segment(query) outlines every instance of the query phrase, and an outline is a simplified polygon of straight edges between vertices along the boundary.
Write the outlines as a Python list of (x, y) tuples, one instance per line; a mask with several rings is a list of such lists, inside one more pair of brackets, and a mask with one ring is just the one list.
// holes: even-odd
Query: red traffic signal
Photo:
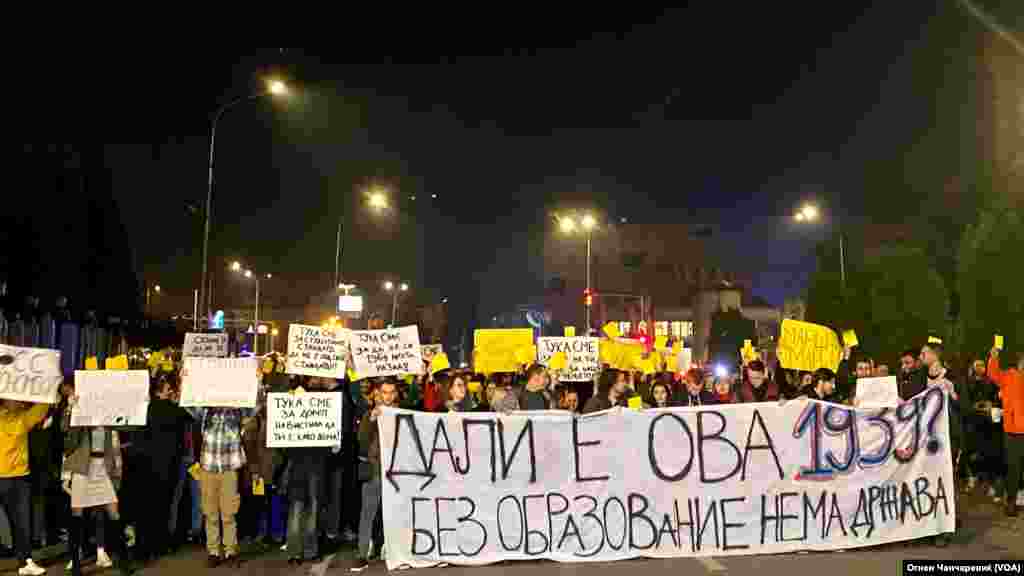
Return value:
[(593, 292), (589, 289), (585, 289), (584, 294), (584, 303), (586, 307), (591, 307), (593, 303)]

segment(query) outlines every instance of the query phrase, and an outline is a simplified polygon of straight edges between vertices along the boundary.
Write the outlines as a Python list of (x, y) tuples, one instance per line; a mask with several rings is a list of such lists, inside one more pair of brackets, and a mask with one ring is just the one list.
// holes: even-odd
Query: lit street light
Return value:
[[(799, 223), (807, 223), (816, 222), (819, 218), (820, 213), (817, 207), (812, 204), (804, 204), (794, 216), (794, 220)], [(838, 220), (838, 212), (837, 214), (837, 225), (839, 237), (841, 284), (842, 291), (845, 292), (846, 286), (845, 255), (845, 247), (841, 224)]]
[[(199, 289), (202, 296), (202, 306), (208, 319), (212, 296), (209, 292), (209, 286), (207, 282), (208, 270), (209, 237), (211, 225), (212, 200), (214, 181), (214, 164), (216, 145), (216, 131), (218, 122), (223, 115), (230, 109), (241, 103), (256, 100), (268, 96), (275, 96), (282, 97), (288, 94), (287, 86), (280, 80), (271, 80), (268, 85), (266, 90), (252, 95), (238, 98), (225, 104), (216, 110), (211, 125), (208, 167), (208, 187), (205, 207), (202, 258), (202, 275)], [(236, 263), (232, 265), (232, 270), (237, 271), (236, 264), (240, 269), (240, 264)]]
[[(260, 277), (254, 275), (251, 269), (245, 269), (243, 273), (240, 262), (232, 262), (231, 270), (240, 273), (247, 279), (254, 278), (255, 281), (256, 295), (254, 315), (254, 326), (257, 331), (254, 335), (253, 348), (253, 353), (258, 355), (258, 338), (259, 316), (260, 284)], [(265, 279), (272, 279), (272, 274), (265, 274)]]
[[(585, 304), (586, 333), (588, 336), (591, 329), (591, 306), (589, 300), (592, 294), (591, 287), (591, 255), (592, 233), (597, 227), (597, 220), (592, 214), (586, 213), (579, 220), (579, 224), (586, 236), (586, 296), (588, 300)], [(573, 234), (577, 231), (577, 220), (571, 216), (564, 216), (560, 218), (556, 218), (562, 232), (568, 235)]]
[[(366, 201), (368, 206), (376, 212), (383, 212), (389, 208), (389, 201), (387, 191), (380, 187), (373, 187), (365, 192)], [(336, 251), (334, 284), (339, 286), (339, 290), (343, 284), (341, 276), (342, 270), (342, 265), (343, 227), (345, 216), (344, 212), (339, 216), (336, 243)]]
[(237, 261), (234, 261), (231, 266), (231, 270), (236, 272), (241, 270), (241, 263)]
[(386, 281), (384, 284), (385, 291), (392, 293), (393, 298), (392, 321), (392, 326), (395, 326), (397, 322), (398, 301), (399, 293), (406, 292), (409, 290), (409, 285), (405, 283), (401, 283), (396, 291), (395, 283), (391, 281)]

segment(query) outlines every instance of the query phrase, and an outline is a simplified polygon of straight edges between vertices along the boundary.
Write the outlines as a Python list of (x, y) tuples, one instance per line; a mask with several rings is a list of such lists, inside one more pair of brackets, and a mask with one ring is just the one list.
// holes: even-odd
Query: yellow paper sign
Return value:
[(156, 368), (161, 365), (164, 361), (164, 356), (162, 352), (153, 352), (150, 356), (147, 362), (147, 366), (150, 368)]
[(1003, 350), (1004, 346), (1004, 337), (1001, 335), (995, 335), (994, 340), (994, 347), (999, 350)]
[(602, 330), (609, 338), (614, 339), (619, 337), (620, 333), (617, 324), (613, 322), (609, 322), (603, 326)]
[(859, 342), (856, 334), (854, 330), (850, 329), (843, 332), (843, 340), (844, 346), (848, 348), (852, 348), (858, 346)]
[(533, 346), (533, 329), (483, 329), (474, 331), (474, 371), (487, 374), (498, 372), (516, 372), (522, 364), (517, 360), (516, 351)]
[(273, 360), (268, 358), (263, 361), (262, 366), (262, 372), (265, 374), (269, 374), (273, 372), (274, 368), (274, 364)]
[(450, 362), (445, 352), (441, 352), (434, 355), (431, 360), (430, 371), (432, 375), (442, 370), (449, 369), (450, 367)]
[(667, 345), (668, 336), (657, 336), (655, 339), (655, 348), (665, 348)]
[(536, 346), (532, 345), (521, 347), (515, 351), (515, 358), (519, 365), (533, 364), (536, 360), (537, 354)]
[(253, 485), (253, 495), (258, 496), (265, 496), (265, 483), (262, 477), (259, 477)]
[(682, 349), (682, 342), (678, 340), (676, 341), (675, 341), (672, 347), (672, 355), (677, 356), (681, 353)]
[(567, 357), (564, 351), (559, 351), (551, 356), (548, 362), (548, 367), (553, 370), (562, 370), (566, 368), (568, 364)]
[(633, 396), (628, 399), (628, 408), (635, 410), (642, 410), (643, 407), (642, 398), (638, 396)]
[(98, 370), (98, 362), (96, 356), (90, 356), (85, 359), (85, 370)]
[(305, 393), (305, 389), (300, 386), (290, 391), (291, 394), (296, 395), (301, 395)]
[(128, 370), (129, 367), (127, 355), (121, 355), (114, 357), (106, 359), (106, 370)]
[(347, 370), (348, 377), (351, 383), (362, 379), (350, 366)]
[(645, 375), (650, 375), (655, 373), (656, 371), (653, 359), (649, 357), (645, 359), (641, 358), (635, 361), (635, 365), (637, 369), (641, 371)]
[(472, 393), (476, 393), (480, 391), (482, 386), (481, 382), (477, 381), (472, 381), (467, 384), (467, 390)]
[(822, 368), (828, 368), (833, 371), (837, 369), (843, 352), (835, 332), (828, 327), (790, 319), (783, 319), (777, 354), (782, 367), (786, 369), (812, 371)]
[(194, 463), (189, 467), (188, 472), (193, 479), (199, 480), (200, 468), (199, 463)]
[(575, 327), (573, 326), (565, 326), (564, 329), (564, 336), (568, 338), (575, 337)]
[(940, 338), (933, 336), (929, 336), (927, 342), (930, 344), (942, 344), (943, 342)]

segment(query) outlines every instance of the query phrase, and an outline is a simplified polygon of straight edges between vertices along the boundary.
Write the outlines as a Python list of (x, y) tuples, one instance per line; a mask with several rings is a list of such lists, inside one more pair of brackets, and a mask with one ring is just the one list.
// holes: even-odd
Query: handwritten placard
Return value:
[(896, 408), (900, 402), (897, 379), (896, 375), (887, 377), (858, 378), (856, 382), (856, 390), (855, 395), (860, 408)]
[(340, 392), (307, 392), (299, 394), (279, 393), (267, 394), (267, 405), (268, 425), (267, 448), (314, 447), (334, 447), (340, 445), (342, 434), (341, 424), (342, 412), (342, 404)]
[(525, 329), (479, 329), (474, 331), (474, 345), (473, 354), (475, 371), (483, 373), (508, 372), (515, 372), (523, 365), (516, 356), (516, 352), (532, 346), (534, 342), (534, 336), (532, 328)]
[(827, 368), (833, 371), (837, 370), (843, 351), (836, 333), (828, 327), (789, 319), (783, 319), (777, 354), (783, 368), (794, 370), (814, 371), (820, 368)]
[(180, 405), (184, 407), (219, 407), (252, 408), (256, 406), (258, 390), (258, 358), (185, 358)]
[(145, 370), (118, 370), (83, 370), (75, 372), (75, 393), (79, 399), (72, 411), (70, 425), (74, 427), (93, 426), (146, 426), (149, 401), (149, 372)]
[(224, 333), (186, 333), (182, 353), (182, 357), (226, 357), (228, 353), (228, 335)]
[(48, 349), (0, 345), (0, 398), (29, 402), (51, 404), (56, 403), (59, 387), (63, 380), (60, 364), (60, 352)]
[(315, 376), (330, 378), (345, 378), (347, 358), (349, 353), (349, 331), (341, 329), (327, 329), (315, 326), (291, 324), (289, 330), (287, 372), (291, 374)]
[(583, 382), (592, 381), (601, 369), (599, 350), (599, 339), (591, 337), (542, 337), (537, 339), (537, 362), (550, 367), (553, 356), (560, 352), (564, 353), (568, 363), (559, 376), (559, 380), (567, 382)]
[(352, 357), (355, 369), (361, 378), (409, 374), (420, 374), (424, 371), (423, 360), (417, 325), (379, 330), (363, 330), (351, 332)]

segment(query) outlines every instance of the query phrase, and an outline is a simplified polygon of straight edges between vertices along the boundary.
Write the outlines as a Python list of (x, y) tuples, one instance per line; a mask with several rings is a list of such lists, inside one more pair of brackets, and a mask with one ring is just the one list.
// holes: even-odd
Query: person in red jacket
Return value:
[(997, 383), (1003, 408), (1001, 416), (1005, 437), (1007, 460), (1007, 499), (1006, 514), (1012, 517), (1017, 515), (1018, 509), (1017, 500), (1020, 487), (1021, 475), (1024, 470), (1024, 353), (1018, 354), (1017, 369), (1001, 370), (999, 360), (999, 349), (993, 348), (990, 352), (988, 371), (990, 378)]

